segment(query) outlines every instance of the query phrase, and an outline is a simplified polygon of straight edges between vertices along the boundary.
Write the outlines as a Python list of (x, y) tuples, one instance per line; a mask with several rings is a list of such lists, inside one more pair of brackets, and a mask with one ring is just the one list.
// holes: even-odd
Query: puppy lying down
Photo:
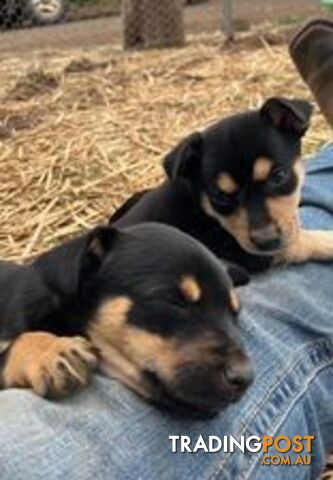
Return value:
[(100, 370), (123, 383), (148, 400), (163, 406), (201, 416), (211, 415), (240, 397), (251, 383), (253, 376), (249, 360), (240, 342), (237, 321), (239, 304), (232, 280), (237, 284), (244, 280), (244, 274), (235, 268), (229, 268), (229, 275), (220, 261), (208, 250), (196, 240), (171, 227), (159, 224), (149, 223), (121, 229), (110, 227), (99, 227), (43, 254), (26, 267), (4, 262), (0, 263), (0, 309), (1, 313), (0, 334), (2, 349), (2, 387), (31, 387), (38, 395), (50, 397), (64, 395), (75, 388), (86, 384), (92, 371), (98, 363)]

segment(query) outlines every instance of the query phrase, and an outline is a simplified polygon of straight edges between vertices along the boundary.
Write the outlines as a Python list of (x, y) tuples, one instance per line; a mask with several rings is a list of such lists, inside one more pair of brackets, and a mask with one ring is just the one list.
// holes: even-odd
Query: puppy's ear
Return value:
[(227, 267), (227, 271), (235, 287), (247, 285), (249, 283), (250, 279), (250, 278), (247, 272), (242, 268), (234, 264), (228, 264)]
[(202, 137), (200, 133), (196, 132), (191, 135), (182, 141), (168, 154), (166, 156), (163, 163), (165, 171), (170, 180), (175, 180), (179, 178), (191, 178), (198, 170), (200, 166), (201, 153), (202, 149)]
[(43, 280), (50, 289), (56, 294), (68, 297), (75, 294), (79, 289), (81, 284), (97, 271), (106, 256), (111, 249), (116, 236), (118, 235), (118, 231), (111, 227), (98, 227), (87, 234), (72, 240), (42, 255), (33, 263), (33, 267), (37, 270)]
[(293, 133), (299, 136), (303, 136), (308, 128), (310, 123), (310, 119), (313, 111), (313, 106), (308, 102), (304, 100), (291, 100), (280, 97), (274, 97), (267, 100), (263, 105), (260, 110), (261, 115), (269, 119), (273, 124), (278, 129)]

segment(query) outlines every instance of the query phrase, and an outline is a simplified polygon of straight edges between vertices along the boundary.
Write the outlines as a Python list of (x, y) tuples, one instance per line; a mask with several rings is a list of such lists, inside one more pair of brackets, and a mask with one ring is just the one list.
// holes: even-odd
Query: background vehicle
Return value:
[(68, 7), (68, 0), (3, 0), (0, 9), (0, 24), (6, 26), (10, 26), (27, 22), (32, 22), (33, 24), (46, 25), (57, 23), (63, 20), (66, 15)]

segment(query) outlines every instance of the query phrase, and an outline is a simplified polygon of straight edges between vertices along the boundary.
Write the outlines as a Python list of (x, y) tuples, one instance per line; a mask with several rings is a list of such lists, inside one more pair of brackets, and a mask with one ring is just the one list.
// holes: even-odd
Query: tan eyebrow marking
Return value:
[(231, 194), (235, 192), (239, 189), (239, 186), (234, 179), (229, 173), (225, 172), (220, 172), (216, 180), (216, 184), (219, 189), (220, 190), (228, 194)]
[(182, 278), (180, 285), (180, 288), (185, 298), (189, 301), (193, 303), (194, 303), (200, 300), (202, 293), (200, 286), (194, 277), (190, 275), (187, 275)]
[(255, 162), (253, 170), (253, 180), (258, 181), (263, 181), (267, 179), (271, 171), (272, 167), (272, 162), (268, 159), (264, 157), (259, 157)]

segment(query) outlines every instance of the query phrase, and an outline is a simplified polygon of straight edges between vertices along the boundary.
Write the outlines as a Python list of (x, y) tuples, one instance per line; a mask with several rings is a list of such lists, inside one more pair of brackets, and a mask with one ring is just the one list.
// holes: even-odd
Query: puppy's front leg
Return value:
[(91, 371), (97, 366), (97, 361), (93, 347), (84, 337), (59, 337), (46, 332), (29, 332), (18, 337), (11, 346), (7, 354), (1, 377), (1, 387), (6, 388), (16, 387), (23, 388), (32, 388), (36, 394), (45, 397), (59, 397), (65, 395), (74, 389), (87, 385)]
[(326, 261), (333, 260), (333, 231), (315, 230), (306, 230), (300, 229), (287, 247), (282, 256), (278, 260), (278, 262), (297, 263), (301, 263), (313, 260), (316, 261)]

